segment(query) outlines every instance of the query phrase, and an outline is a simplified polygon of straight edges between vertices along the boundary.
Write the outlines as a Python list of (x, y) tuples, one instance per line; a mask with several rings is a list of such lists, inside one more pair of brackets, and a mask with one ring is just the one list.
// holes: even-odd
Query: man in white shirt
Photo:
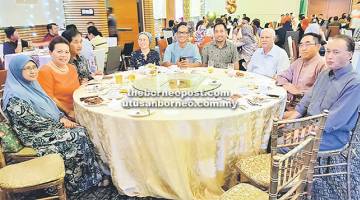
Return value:
[(257, 49), (254, 53), (247, 67), (247, 71), (252, 72), (263, 75), (268, 77), (273, 78), (278, 74), (287, 69), (290, 65), (289, 59), (287, 54), (284, 50), (279, 47), (275, 45), (275, 30), (268, 28), (266, 28), (261, 32), (260, 41), (262, 48)]

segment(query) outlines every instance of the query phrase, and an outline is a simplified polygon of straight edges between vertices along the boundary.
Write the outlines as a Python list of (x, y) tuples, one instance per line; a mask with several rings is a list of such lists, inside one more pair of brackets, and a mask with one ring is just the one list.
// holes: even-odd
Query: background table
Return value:
[[(211, 76), (218, 79), (223, 85), (216, 90), (227, 90), (238, 91), (258, 84), (263, 85), (267, 84), (273, 86), (271, 93), (280, 94), (280, 98), (270, 100), (261, 106), (252, 106), (248, 105), (248, 109), (244, 110), (218, 109), (156, 109), (152, 115), (141, 118), (135, 118), (128, 115), (126, 110), (119, 108), (105, 106), (93, 107), (84, 106), (78, 98), (91, 95), (83, 86), (74, 93), (76, 120), (82, 125), (86, 127), (92, 140), (103, 158), (110, 168), (113, 182), (120, 192), (130, 196), (151, 196), (172, 199), (217, 199), (223, 192), (221, 185), (232, 185), (231, 181), (237, 176), (235, 165), (242, 156), (258, 154), (264, 152), (267, 146), (272, 124), (272, 119), (281, 115), (285, 107), (286, 91), (274, 85), (274, 81), (262, 76), (248, 73), (244, 78), (230, 78), (219, 68)], [(205, 70), (201, 69), (203, 73), (207, 73)]]
[[(20, 54), (22, 54), (29, 55), (36, 63), (39, 67), (50, 62), (51, 60), (51, 56), (46, 52), (40, 52), (40, 53), (33, 51), (29, 51), (31, 52), (24, 52)], [(4, 59), (5, 63), (5, 69), (7, 69), (9, 68), (9, 64), (14, 57), (19, 54), (7, 54)]]

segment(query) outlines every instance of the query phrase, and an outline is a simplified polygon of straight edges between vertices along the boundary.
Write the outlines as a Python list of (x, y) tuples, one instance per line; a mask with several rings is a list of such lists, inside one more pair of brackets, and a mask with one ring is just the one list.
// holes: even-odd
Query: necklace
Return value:
[(51, 66), (55, 69), (63, 73), (67, 72), (68, 71), (68, 67), (66, 65), (64, 69), (64, 67), (58, 67), (54, 62), (50, 63), (53, 64)]

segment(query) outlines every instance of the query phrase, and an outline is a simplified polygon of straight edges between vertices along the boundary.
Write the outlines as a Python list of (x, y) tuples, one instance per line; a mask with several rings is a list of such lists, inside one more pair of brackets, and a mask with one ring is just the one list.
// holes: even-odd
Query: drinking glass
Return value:
[(213, 60), (209, 60), (208, 64), (208, 68), (206, 69), (208, 69), (208, 73), (213, 73), (214, 69), (214, 61)]

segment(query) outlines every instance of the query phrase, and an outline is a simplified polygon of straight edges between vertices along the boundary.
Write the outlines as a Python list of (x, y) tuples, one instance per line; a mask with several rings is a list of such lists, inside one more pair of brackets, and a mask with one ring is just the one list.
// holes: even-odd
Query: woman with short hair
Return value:
[(56, 104), (59, 109), (65, 113), (69, 118), (74, 119), (75, 117), (74, 113), (73, 100), (73, 95), (74, 91), (80, 87), (80, 83), (78, 77), (77, 71), (75, 66), (68, 63), (70, 59), (70, 51), (69, 42), (63, 37), (57, 36), (50, 42), (49, 46), (49, 50), (52, 60), (40, 68), (39, 73), (38, 80), (41, 86), (47, 94)]

